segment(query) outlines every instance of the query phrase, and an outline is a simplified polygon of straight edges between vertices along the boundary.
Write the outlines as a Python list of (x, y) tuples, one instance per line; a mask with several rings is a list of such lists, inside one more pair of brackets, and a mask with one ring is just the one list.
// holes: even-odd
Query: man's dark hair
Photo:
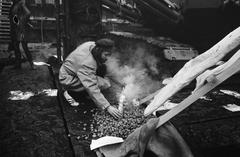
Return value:
[(107, 38), (103, 38), (96, 41), (96, 46), (99, 47), (105, 48), (108, 49), (114, 47), (114, 43), (115, 44), (113, 40)]
[(93, 56), (97, 63), (97, 74), (98, 76), (102, 76), (102, 77), (104, 76), (106, 72), (106, 67), (104, 63), (103, 65), (102, 56), (101, 58), (102, 52), (106, 51), (111, 52), (114, 46), (114, 41), (110, 40), (112, 39), (107, 39), (105, 38), (103, 39), (97, 40), (95, 43), (96, 45), (92, 50), (91, 52)]
[(92, 49), (92, 52), (91, 52), (95, 60), (96, 60), (98, 64), (102, 64), (102, 60), (101, 56), (102, 52), (106, 51), (111, 52), (114, 46), (114, 41), (110, 39), (104, 38), (102, 39), (100, 39), (95, 42), (96, 46)]

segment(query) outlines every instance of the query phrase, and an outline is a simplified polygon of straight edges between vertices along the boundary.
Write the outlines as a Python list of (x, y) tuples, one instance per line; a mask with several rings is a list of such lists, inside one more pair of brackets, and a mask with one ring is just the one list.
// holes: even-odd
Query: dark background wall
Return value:
[[(207, 49), (231, 31), (240, 25), (240, 20), (237, 15), (240, 15), (240, 5), (238, 5), (233, 1), (229, 1), (228, 3), (224, 4), (222, 0), (213, 0), (209, 1), (205, 0), (186, 0), (184, 5), (184, 10), (182, 13), (184, 17), (184, 21), (177, 25), (173, 25), (169, 26), (165, 21), (160, 22), (150, 14), (144, 15), (144, 23), (146, 27), (154, 28), (153, 29), (158, 36), (169, 36), (179, 41), (190, 44), (196, 47), (201, 51), (203, 51)], [(97, 38), (97, 34), (102, 30), (100, 16), (102, 15), (102, 11), (100, 7), (99, 0), (69, 0), (69, 24), (71, 47), (73, 48), (80, 43), (86, 40)], [(55, 16), (56, 18), (55, 0), (26, 0), (27, 4), (32, 12), (31, 24), (35, 27), (28, 33), (32, 42), (55, 42), (56, 34)], [(175, 0), (181, 2), (181, 0)]]
[(93, 39), (97, 37), (101, 30), (101, 12), (100, 1), (98, 0), (69, 0), (69, 22), (70, 44), (71, 49), (73, 49), (78, 45), (84, 41)]
[(56, 18), (55, 0), (26, 0), (26, 3), (31, 12), (31, 23), (33, 26), (33, 27), (28, 34), (30, 39), (30, 42), (55, 42), (56, 40)]

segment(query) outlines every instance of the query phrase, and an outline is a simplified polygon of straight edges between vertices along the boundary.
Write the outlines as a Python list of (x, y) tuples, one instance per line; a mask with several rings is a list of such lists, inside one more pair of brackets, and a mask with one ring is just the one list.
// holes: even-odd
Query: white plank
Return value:
[(190, 105), (201, 97), (208, 93), (210, 91), (237, 72), (240, 71), (240, 49), (227, 63), (225, 66), (224, 70), (218, 75), (216, 76), (216, 80), (213, 82), (209, 82), (205, 85), (200, 88), (194, 92), (175, 107), (174, 108), (163, 115), (159, 117), (159, 121), (157, 126), (156, 128), (160, 127), (162, 125), (178, 114), (186, 108), (190, 106)]
[(191, 60), (187, 62), (184, 66), (173, 78), (171, 82), (161, 89), (159, 93), (155, 96), (153, 100), (147, 107), (144, 112), (144, 115), (147, 116), (151, 114), (153, 112), (163, 104), (172, 96), (186, 86), (193, 80), (202, 73), (209, 68), (215, 65), (227, 54), (232, 50), (238, 46), (240, 42), (240, 27), (239, 27), (230, 33), (219, 42), (211, 48), (202, 54)]

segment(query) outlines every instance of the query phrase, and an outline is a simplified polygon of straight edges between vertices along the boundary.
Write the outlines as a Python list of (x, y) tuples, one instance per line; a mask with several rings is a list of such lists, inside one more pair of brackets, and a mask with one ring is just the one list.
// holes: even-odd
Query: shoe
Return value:
[(66, 90), (63, 94), (66, 100), (70, 105), (74, 107), (79, 106), (79, 103), (74, 100), (68, 93)]

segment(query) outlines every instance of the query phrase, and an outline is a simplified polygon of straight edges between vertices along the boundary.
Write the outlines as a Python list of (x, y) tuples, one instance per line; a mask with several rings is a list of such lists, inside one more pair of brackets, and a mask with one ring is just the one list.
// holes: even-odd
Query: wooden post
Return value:
[(61, 39), (60, 24), (60, 1), (58, 0), (56, 0), (56, 32), (57, 36), (56, 40), (57, 46), (57, 54), (58, 62), (61, 63), (62, 54), (61, 53)]
[(155, 96), (154, 100), (148, 105), (144, 112), (144, 115), (147, 116), (151, 114), (153, 112), (158, 108), (172, 96), (184, 87), (188, 85), (189, 83), (206, 70), (211, 67), (217, 64), (224, 56), (230, 52), (240, 44), (240, 27), (239, 27), (230, 33), (215, 45), (204, 53), (191, 60), (187, 62), (184, 66), (173, 78), (171, 82), (161, 89), (159, 93)]
[(162, 125), (178, 114), (186, 108), (190, 106), (191, 104), (197, 100), (202, 96), (209, 92), (209, 91), (213, 89), (225, 80), (230, 77), (234, 74), (238, 72), (240, 69), (240, 49), (225, 65), (224, 69), (221, 73), (217, 75), (214, 82), (209, 82), (205, 85), (201, 87), (185, 99), (179, 104), (171, 110), (166, 113), (160, 117), (156, 128), (160, 127)]

